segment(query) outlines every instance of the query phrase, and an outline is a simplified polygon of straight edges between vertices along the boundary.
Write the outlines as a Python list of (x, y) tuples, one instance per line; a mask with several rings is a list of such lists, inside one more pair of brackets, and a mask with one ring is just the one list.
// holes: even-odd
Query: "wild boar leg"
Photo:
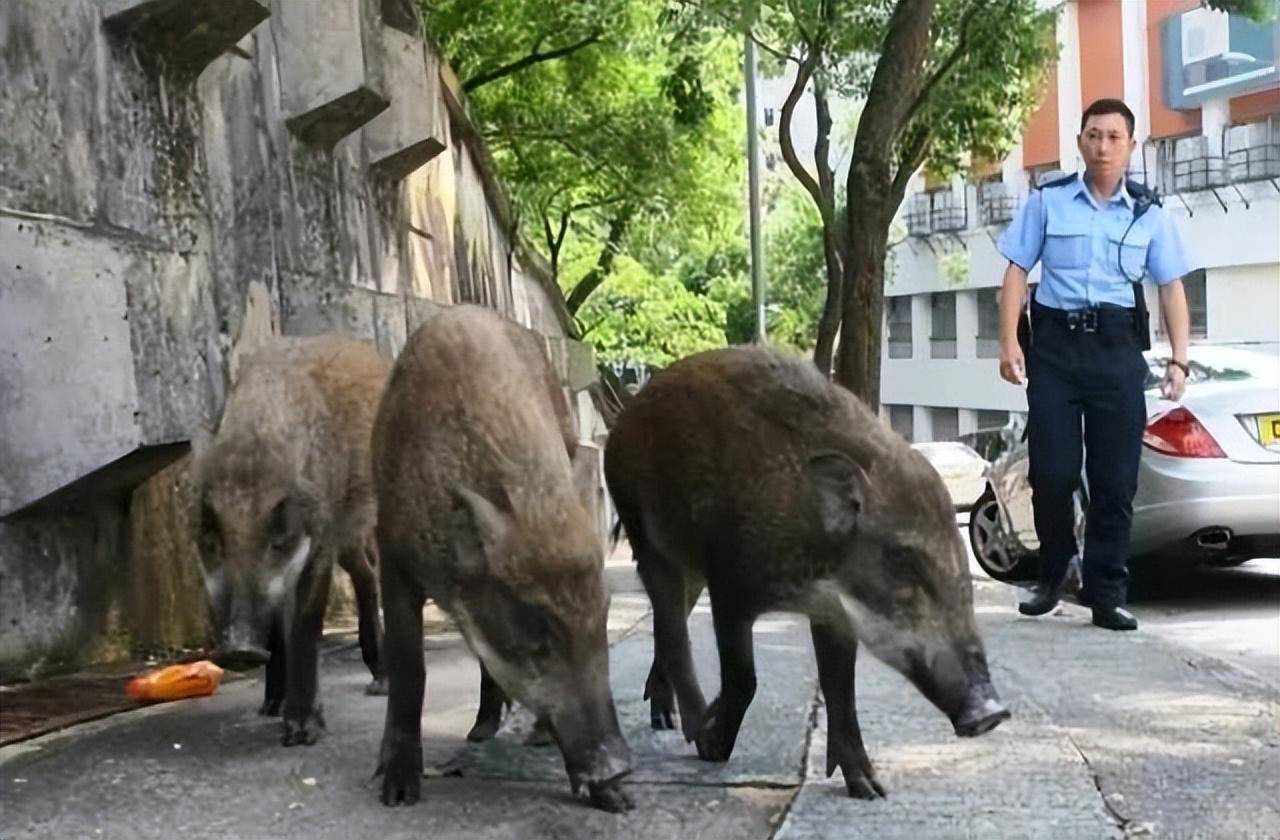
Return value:
[[(674, 730), (674, 719), (676, 711), (676, 702), (672, 687), (658, 663), (656, 657), (645, 684), (644, 699), (649, 700), (651, 707), (651, 727), (656, 730)], [(684, 569), (683, 574), (685, 602), (684, 611), (686, 626), (688, 618), (703, 590), (705, 583), (701, 575), (689, 569)]]
[(284, 701), (287, 680), (286, 659), (286, 648), (280, 620), (278, 616), (272, 623), (268, 645), (269, 658), (265, 671), (265, 683), (264, 700), (258, 714), (275, 717), (280, 715)]
[(707, 709), (696, 742), (699, 758), (706, 761), (726, 761), (731, 755), (743, 719), (756, 690), (752, 629), (755, 616), (745, 615), (735, 608), (732, 597), (712, 586), (711, 593), (713, 620), (721, 669), (721, 692)]
[(819, 680), (826, 706), (828, 722), (826, 773), (829, 778), (837, 766), (842, 770), (849, 796), (862, 799), (872, 799), (885, 796), (885, 791), (877, 779), (865, 749), (856, 715), (855, 682), (857, 639), (849, 622), (834, 618), (811, 618), (811, 632), (818, 666)]
[(504, 708), (509, 702), (503, 690), (488, 672), (483, 663), (481, 665), (480, 703), (475, 723), (466, 737), (468, 741), (483, 741), (492, 738), (499, 729)]
[(382, 657), (389, 680), (389, 695), (377, 775), (383, 775), (381, 800), (385, 805), (414, 804), (419, 800), (423, 762), (421, 740), (421, 719), (425, 682), (422, 611), (426, 596), (415, 586), (404, 580), (393, 562), (388, 562), (388, 551), (381, 550), (379, 567), (386, 629)]
[(697, 734), (706, 708), (706, 702), (698, 683), (693, 663), (688, 632), (684, 577), (678, 568), (661, 558), (643, 553), (637, 548), (638, 558), (637, 568), (653, 608), (655, 649), (654, 668), (665, 676), (666, 684), (672, 688), (678, 701), (681, 726), (686, 741), (693, 741)]
[(387, 693), (385, 673), (380, 660), (380, 650), (382, 646), (383, 629), (378, 607), (378, 589), (376, 573), (376, 556), (370, 547), (358, 545), (346, 548), (339, 556), (339, 563), (351, 578), (356, 600), (359, 631), (359, 641), (363, 660), (372, 675), (372, 679), (365, 689), (365, 693), (371, 695), (383, 695)]
[(332, 576), (333, 558), (322, 553), (314, 558), (298, 581), (294, 604), (286, 612), (286, 669), (287, 679), (284, 709), (284, 746), (312, 745), (318, 740), (325, 725), (321, 706), (317, 701), (318, 667), (318, 649)]

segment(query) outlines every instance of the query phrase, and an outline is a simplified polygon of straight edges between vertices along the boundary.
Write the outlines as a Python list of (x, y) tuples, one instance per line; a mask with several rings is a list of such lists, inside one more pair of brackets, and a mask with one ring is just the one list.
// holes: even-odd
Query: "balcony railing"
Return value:
[(927, 236), (932, 232), (931, 217), (931, 195), (927, 193), (917, 193), (909, 198), (906, 219), (909, 236)]
[(1248, 182), (1270, 180), (1280, 191), (1280, 114), (1265, 121), (1224, 128), (1220, 144), (1211, 144), (1208, 137), (1200, 136), (1154, 140), (1144, 145), (1140, 159), (1131, 166), (1127, 176), (1167, 194), (1188, 193), (1230, 187)]
[(1227, 127), (1224, 131), (1223, 147), (1226, 154), (1227, 169), (1231, 181), (1239, 183), (1280, 177), (1280, 114), (1263, 122)]
[(1014, 192), (1011, 186), (1001, 181), (992, 181), (979, 184), (977, 190), (979, 217), (982, 225), (986, 226), (1004, 224), (1011, 221), (1019, 206), (1019, 198)]
[(965, 230), (968, 225), (967, 191), (958, 194), (948, 189), (928, 194), (932, 197), (931, 224), (933, 232), (956, 232)]
[(909, 236), (927, 236), (934, 233), (944, 233), (962, 231), (968, 227), (967, 201), (964, 194), (955, 192), (948, 188), (934, 191), (919, 193), (912, 196), (908, 203), (906, 218)]

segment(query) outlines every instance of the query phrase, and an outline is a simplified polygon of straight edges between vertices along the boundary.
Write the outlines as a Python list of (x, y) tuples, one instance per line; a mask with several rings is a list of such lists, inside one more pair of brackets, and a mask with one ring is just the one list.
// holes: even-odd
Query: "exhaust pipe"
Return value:
[(1198, 531), (1194, 536), (1197, 547), (1205, 551), (1220, 552), (1227, 549), (1232, 538), (1232, 532), (1228, 529), (1220, 527), (1210, 527)]

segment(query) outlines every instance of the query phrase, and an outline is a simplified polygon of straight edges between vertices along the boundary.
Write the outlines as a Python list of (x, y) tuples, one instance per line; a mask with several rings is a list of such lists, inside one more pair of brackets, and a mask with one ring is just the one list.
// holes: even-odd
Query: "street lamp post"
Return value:
[(761, 219), (759, 161), (757, 118), (755, 45), (748, 31), (744, 37), (744, 68), (747, 120), (748, 190), (750, 247), (753, 303), (756, 318), (755, 343), (766, 344), (764, 255), (761, 232)]

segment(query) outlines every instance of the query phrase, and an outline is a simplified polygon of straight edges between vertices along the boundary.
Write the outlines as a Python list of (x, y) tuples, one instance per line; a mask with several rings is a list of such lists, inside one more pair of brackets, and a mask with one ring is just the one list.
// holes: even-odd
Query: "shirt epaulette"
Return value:
[(1060, 187), (1068, 185), (1074, 182), (1078, 177), (1078, 173), (1073, 173), (1039, 185), (1035, 188), (1043, 191), (1043, 189)]

